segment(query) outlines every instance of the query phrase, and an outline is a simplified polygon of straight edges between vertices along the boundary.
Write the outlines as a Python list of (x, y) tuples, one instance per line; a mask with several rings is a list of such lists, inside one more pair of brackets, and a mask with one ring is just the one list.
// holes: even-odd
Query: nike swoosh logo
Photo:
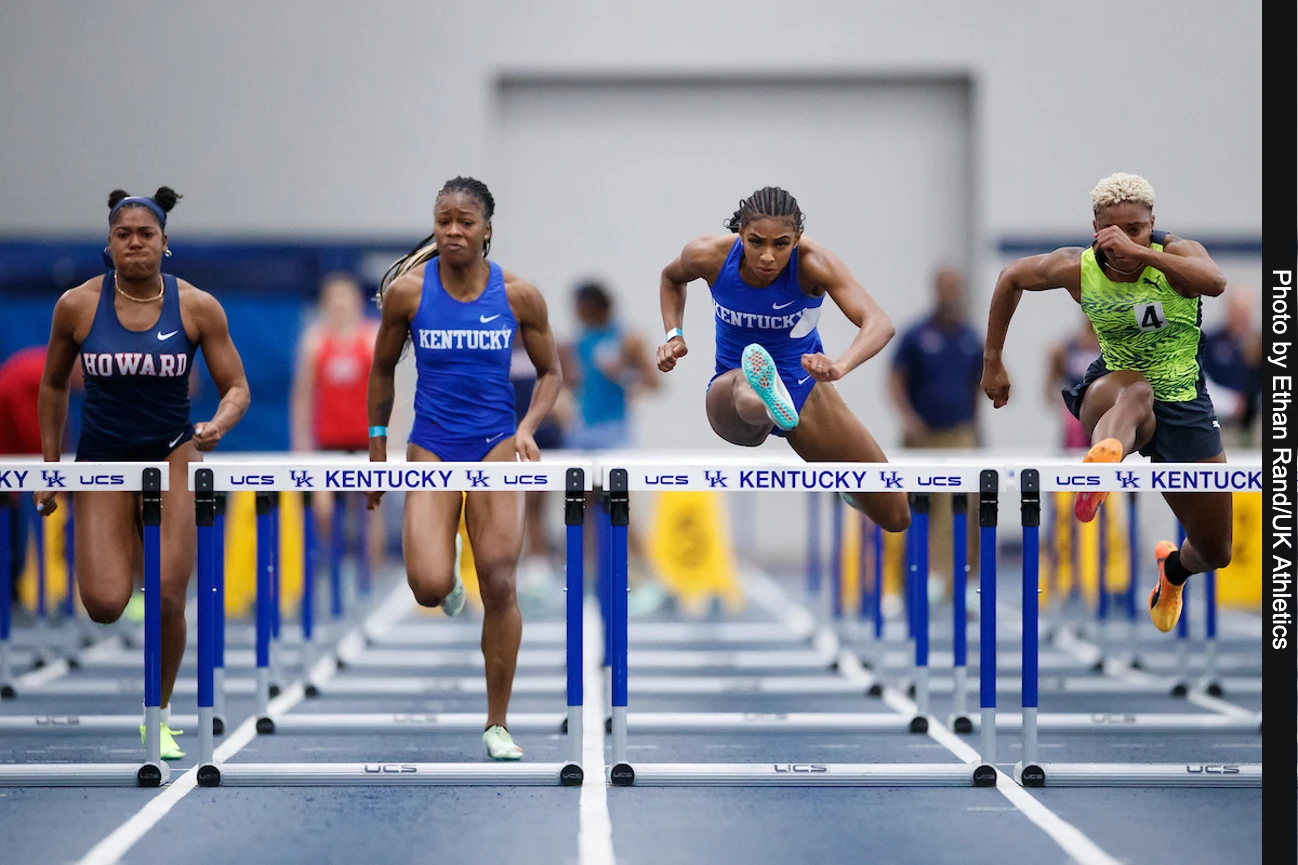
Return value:
[(795, 383), (800, 386), (812, 377), (809, 375), (804, 377)]
[(480, 322), (485, 324), (490, 322), (500, 317), (502, 314), (496, 314), (491, 316), (480, 316)]
[(789, 301), (782, 304), (773, 304), (773, 310), (780, 310), (797, 302), (795, 301)]
[(490, 444), (506, 435), (506, 433), (502, 433), (486, 438), (486, 443)]
[(176, 330), (174, 330), (165, 334), (161, 333), (157, 333), (156, 336), (159, 341), (164, 341), (170, 338), (179, 332)]
[(168, 443), (169, 448), (175, 447), (182, 437), (186, 434), (182, 431), (175, 439)]

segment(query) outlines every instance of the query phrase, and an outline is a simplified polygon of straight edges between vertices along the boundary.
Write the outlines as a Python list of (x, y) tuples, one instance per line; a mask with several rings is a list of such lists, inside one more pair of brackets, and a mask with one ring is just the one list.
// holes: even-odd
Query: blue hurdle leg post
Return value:
[(1137, 591), (1140, 569), (1139, 516), (1138, 512), (1139, 500), (1136, 491), (1128, 491), (1128, 545), (1129, 579), (1125, 597), (1125, 603), (1129, 625), (1128, 630), (1129, 640), (1133, 647), (1133, 654), (1129, 661), (1131, 668), (1140, 669), (1142, 665), (1136, 646), (1137, 628)]
[(16, 693), (12, 683), (10, 654), (12, 603), (12, 538), (11, 533), (13, 509), (12, 497), (6, 493), (0, 493), (0, 699), (12, 699)]
[(626, 469), (613, 469), (609, 475), (609, 495), (612, 548), (612, 582), (610, 588), (610, 606), (614, 625), (612, 658), (611, 783), (616, 786), (628, 786), (634, 783), (634, 772), (627, 759), (628, 628), (627, 581), (628, 565), (627, 530), (629, 519), (628, 477)]
[(874, 600), (873, 608), (874, 630), (875, 639), (881, 642), (883, 635), (883, 616), (882, 605), (884, 589), (884, 553), (885, 549), (882, 528), (876, 524), (873, 528), (873, 544)]
[(45, 521), (31, 506), (30, 516), (36, 567), (36, 627), (39, 639), (35, 666), (40, 667), (53, 660), (55, 654), (50, 648), (47, 597), (48, 593), (47, 576), (47, 564), (45, 554)]
[(145, 675), (145, 732), (146, 764), (140, 768), (137, 778), (138, 786), (153, 787), (160, 786), (169, 779), (169, 770), (161, 758), (161, 565), (160, 532), (162, 503), (161, 490), (161, 472), (153, 467), (144, 470), (141, 496), (143, 533), (145, 619), (144, 671)]
[(75, 533), (74, 517), (71, 496), (65, 492), (62, 496), (65, 509), (64, 536), (64, 543), (63, 547), (66, 577), (65, 592), (61, 606), (61, 615), (67, 621), (71, 622), (75, 616)]
[(836, 622), (841, 620), (843, 615), (842, 592), (843, 511), (844, 507), (841, 497), (834, 495), (831, 499), (831, 541), (830, 576), (829, 583), (831, 596), (830, 601), (830, 616)]
[(224, 732), (226, 724), (225, 701), (225, 676), (224, 661), (225, 639), (225, 519), (228, 493), (222, 491), (215, 494), (214, 542), (213, 561), (214, 602), (213, 627), (213, 645), (214, 733), (221, 736)]
[(612, 683), (612, 662), (614, 625), (611, 599), (612, 593), (613, 549), (609, 493), (608, 489), (600, 489), (596, 516), (597, 526), (597, 588), (604, 631), (602, 666), (603, 695), (606, 724), (611, 731)]
[(585, 518), (585, 471), (579, 468), (572, 468), (566, 472), (565, 511), (566, 541), (566, 656), (568, 713), (565, 728), (569, 746), (568, 759), (560, 772), (560, 783), (565, 786), (577, 786), (583, 782), (583, 662), (584, 543), (583, 530)]
[(1023, 557), (1022, 562), (1022, 737), (1023, 749), (1021, 762), (1016, 766), (1016, 777), (1023, 786), (1044, 786), (1044, 773), (1037, 761), (1037, 728), (1039, 667), (1039, 595), (1040, 591), (1039, 568), (1040, 482), (1038, 469), (1025, 469), (1020, 476), (1020, 488)]
[(979, 542), (980, 562), (980, 696), (981, 764), (974, 772), (974, 786), (988, 787), (995, 786), (997, 777), (995, 766), (996, 706), (996, 563), (999, 484), (999, 471), (983, 470), (980, 474), (979, 513), (980, 538)]
[(358, 594), (367, 600), (371, 597), (372, 581), (370, 550), (369, 511), (366, 509), (363, 498), (358, 503), (356, 523), (357, 540), (356, 545), (356, 567)]
[(914, 698), (917, 712), (910, 725), (911, 732), (918, 733), (927, 732), (930, 703), (929, 696), (929, 607), (927, 590), (929, 575), (929, 517), (931, 502), (929, 494), (920, 493), (913, 496), (913, 517), (911, 529), (915, 532), (915, 669)]
[(1102, 672), (1111, 648), (1111, 636), (1109, 630), (1109, 596), (1107, 582), (1107, 575), (1109, 556), (1108, 533), (1108, 508), (1101, 507), (1098, 515), (1097, 598), (1096, 614), (1097, 618), (1097, 630), (1096, 641), (1100, 649), (1100, 655), (1094, 665), (1095, 672)]
[(819, 494), (810, 491), (807, 495), (807, 581), (806, 590), (809, 597), (814, 598), (820, 594), (822, 577), (821, 550), (821, 511)]
[(1216, 628), (1217, 598), (1217, 571), (1208, 571), (1203, 574), (1205, 590), (1205, 640), (1206, 664), (1203, 688), (1209, 695), (1218, 697), (1223, 696), (1223, 688), (1218, 677), (1218, 648)]
[(342, 566), (344, 555), (344, 537), (346, 498), (342, 493), (333, 493), (333, 507), (330, 524), (330, 568), (331, 614), (335, 622), (342, 621), (344, 614), (344, 591), (342, 575)]
[(198, 779), (200, 786), (217, 786), (219, 776), (213, 763), (214, 687), (214, 651), (213, 627), (215, 595), (214, 560), (216, 554), (214, 534), (215, 516), (215, 500), (212, 470), (203, 468), (195, 471), (195, 517), (197, 532), (198, 693), (197, 697), (199, 734)]
[(868, 517), (861, 512), (858, 516), (858, 533), (859, 539), (857, 565), (859, 596), (859, 605), (857, 611), (858, 621), (869, 621), (872, 592), (871, 583), (867, 576), (867, 569), (869, 565), (869, 554), (870, 522)]
[(302, 667), (308, 669), (312, 660), (310, 651), (314, 634), (315, 575), (316, 551), (316, 534), (313, 509), (313, 493), (305, 490), (302, 494), (302, 592), (300, 614), (302, 634)]
[(282, 611), (282, 585), (280, 563), (280, 542), (281, 492), (277, 490), (270, 493), (271, 511), (270, 527), (271, 537), (269, 553), (270, 558), (272, 593), (272, 647), (270, 657), (270, 680), (269, 693), (272, 698), (277, 697), (282, 691), (284, 679), (282, 670), (283, 656), (281, 637)]
[(269, 709), (271, 678), (270, 667), (273, 593), (271, 551), (272, 532), (271, 523), (273, 518), (270, 492), (257, 492), (255, 496), (257, 533), (256, 548), (256, 698), (258, 719), (257, 726), (258, 733), (272, 733), (274, 729), (273, 721), (269, 716)]
[[(1189, 603), (1190, 592), (1182, 590), (1182, 607), (1181, 614), (1176, 626), (1178, 680), (1173, 689), (1173, 695), (1178, 696), (1186, 696), (1189, 692), (1191, 677), (1189, 669), (1189, 621), (1191, 612)], [(1186, 537), (1184, 527), (1177, 521), (1177, 549), (1184, 545)]]
[(967, 527), (968, 497), (963, 493), (957, 493), (952, 496), (953, 530), (953, 627), (954, 707), (950, 722), (954, 731), (958, 733), (972, 733), (973, 726), (967, 710), (967, 619), (966, 598), (968, 574)]

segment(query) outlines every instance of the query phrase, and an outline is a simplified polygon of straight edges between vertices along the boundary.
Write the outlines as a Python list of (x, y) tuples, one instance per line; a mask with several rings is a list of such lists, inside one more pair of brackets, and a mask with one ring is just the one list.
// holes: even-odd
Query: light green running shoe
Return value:
[(460, 567), (463, 541), (461, 537), (457, 532), (456, 537), (456, 555), (454, 569), (455, 584), (453, 588), (440, 605), (445, 615), (450, 616), (456, 616), (463, 610), (466, 600), (466, 591), (461, 576)]
[(494, 725), (483, 731), (483, 740), (487, 755), (490, 759), (498, 761), (514, 761), (521, 760), (524, 751), (515, 744), (506, 728), (500, 725)]
[[(169, 761), (178, 760), (185, 757), (185, 753), (175, 741), (174, 736), (183, 734), (183, 730), (173, 730), (164, 722), (160, 727), (161, 737), (161, 759)], [(146, 729), (145, 724), (140, 725), (141, 742), (144, 743), (146, 738)]]
[(768, 416), (775, 425), (785, 431), (793, 429), (798, 424), (799, 414), (786, 387), (782, 381), (772, 358), (765, 348), (754, 342), (745, 348), (742, 355), (742, 367), (746, 379), (765, 405)]

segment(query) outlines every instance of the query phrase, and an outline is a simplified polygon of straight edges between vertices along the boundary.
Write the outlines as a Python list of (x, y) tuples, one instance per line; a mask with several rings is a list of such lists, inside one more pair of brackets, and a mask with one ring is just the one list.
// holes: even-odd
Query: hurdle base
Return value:
[(262, 716), (257, 719), (255, 727), (257, 734), (268, 735), (276, 733), (276, 724), (275, 720), (267, 716)]
[(1262, 764), (1214, 763), (1164, 764), (1064, 763), (1030, 764), (1026, 767), (1021, 763), (1015, 766), (1014, 778), (1025, 787), (1140, 787), (1262, 787)]
[(911, 719), (909, 726), (909, 733), (918, 734), (927, 733), (929, 728), (929, 722), (927, 716), (919, 715)]
[(561, 786), (582, 786), (584, 779), (584, 771), (580, 765), (575, 763), (567, 763), (560, 769), (559, 780)]
[(923, 764), (853, 764), (807, 763), (788, 764), (704, 763), (646, 763), (634, 765), (616, 764), (609, 776), (614, 786), (665, 786), (894, 787), (903, 786), (926, 787), (962, 787), (995, 785), (995, 770), (987, 766), (958, 763)]
[(974, 733), (974, 727), (972, 719), (967, 715), (951, 715), (948, 720), (949, 725), (955, 733), (962, 734)]
[(545, 763), (418, 763), (377, 762), (373, 763), (224, 763), (210, 779), (224, 787), (384, 786), (391, 785), (444, 786), (580, 786), (580, 767), (572, 764)]
[(170, 780), (170, 768), (165, 763), (123, 764), (16, 764), (0, 765), (0, 787), (134, 787), (155, 788), (163, 786)]
[[(851, 713), (811, 712), (807, 713), (719, 712), (628, 712), (626, 716), (627, 730), (633, 733), (673, 734), (677, 733), (792, 734), (815, 733), (855, 733), (878, 732), (888, 733), (927, 732), (929, 722), (927, 716), (912, 717), (893, 712)], [(606, 734), (612, 734), (612, 718), (606, 720)]]
[(221, 771), (216, 765), (210, 764), (205, 764), (198, 767), (196, 773), (197, 784), (201, 787), (217, 787), (221, 785)]
[[(131, 733), (138, 732), (142, 719), (139, 714), (125, 715), (53, 715), (31, 716), (0, 716), (0, 734), (28, 735), (72, 734), (89, 735)], [(176, 729), (195, 729), (198, 722), (198, 715), (177, 715), (172, 717), (172, 723)]]
[[(268, 718), (258, 720), (258, 733), (263, 732), (261, 721), (265, 720), (271, 734), (381, 734), (473, 732), (481, 733), (485, 717), (480, 713), (369, 713), (323, 714), (290, 714), (273, 720)], [(566, 731), (566, 716), (559, 713), (515, 713), (509, 718), (511, 731), (550, 734)]]
[(7, 683), (0, 685), (0, 699), (14, 699), (17, 695), (15, 689), (11, 684)]
[(213, 734), (219, 736), (225, 734), (226, 724), (226, 720), (223, 716), (217, 715), (213, 715)]

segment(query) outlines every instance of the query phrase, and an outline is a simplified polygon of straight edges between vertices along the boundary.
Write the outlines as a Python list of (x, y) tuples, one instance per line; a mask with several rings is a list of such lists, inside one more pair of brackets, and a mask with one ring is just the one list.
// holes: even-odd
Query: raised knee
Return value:
[(1126, 385), (1123, 389), (1120, 399), (1142, 406), (1147, 407), (1152, 411), (1154, 400), (1154, 395), (1151, 384), (1146, 380), (1140, 379)]
[(880, 515), (876, 522), (884, 531), (891, 533), (905, 532), (910, 526), (912, 521), (909, 506), (892, 507), (887, 514)]
[(110, 597), (82, 591), (81, 596), (82, 604), (91, 620), (98, 624), (113, 624), (119, 619), (129, 600), (129, 595), (124, 598)]
[(1209, 570), (1218, 570), (1226, 568), (1232, 560), (1232, 552), (1231, 545), (1228, 541), (1224, 543), (1216, 542), (1200, 546), (1197, 542), (1194, 549)]
[(429, 608), (435, 608), (439, 606), (450, 592), (453, 587), (453, 581), (429, 578), (425, 579), (411, 575), (408, 581), (416, 602), (421, 606)]

